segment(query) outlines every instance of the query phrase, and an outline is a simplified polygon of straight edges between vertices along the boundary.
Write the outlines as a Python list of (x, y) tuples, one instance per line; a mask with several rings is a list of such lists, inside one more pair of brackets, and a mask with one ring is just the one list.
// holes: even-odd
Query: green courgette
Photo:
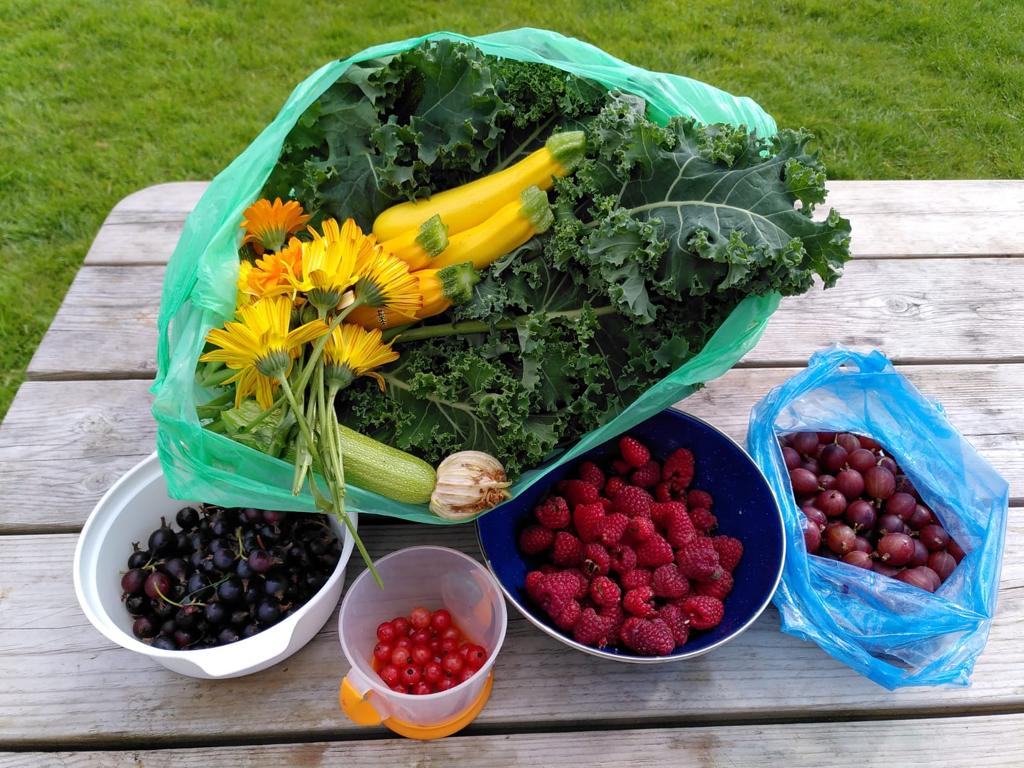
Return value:
[(429, 501), (436, 483), (435, 469), (419, 458), (354, 431), (342, 425), (338, 425), (343, 457), (346, 484), (351, 484), (363, 489), (375, 492), (393, 500), (414, 504), (425, 504)]

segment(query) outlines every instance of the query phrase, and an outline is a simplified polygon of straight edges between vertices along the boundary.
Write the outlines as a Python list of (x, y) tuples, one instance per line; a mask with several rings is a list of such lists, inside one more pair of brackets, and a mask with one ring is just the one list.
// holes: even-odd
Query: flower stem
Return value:
[[(587, 309), (578, 309), (541, 313), (537, 315), (523, 315), (498, 321), (492, 324), (481, 321), (464, 321), (455, 323), (421, 326), (407, 330), (395, 329), (385, 333), (383, 337), (385, 341), (394, 340), (397, 344), (445, 336), (466, 334), (485, 333), (492, 331), (516, 328), (533, 316), (539, 316), (548, 319), (575, 319), (581, 316)], [(615, 313), (616, 309), (612, 305), (589, 309), (596, 317)]]
[[(383, 588), (383, 583), (358, 533), (344, 509), (343, 500), (338, 496), (336, 488), (332, 488), (333, 484), (329, 482), (329, 488), (334, 498), (334, 504), (327, 508), (331, 512), (343, 522), (351, 535), (356, 546), (379, 587)], [(312, 433), (304, 416), (298, 408), (292, 389), (284, 375), (280, 374), (278, 379), (284, 393), (295, 415), (311, 456), (321, 467), (325, 473), (329, 475), (328, 468), (318, 455), (317, 446), (313, 439)], [(316, 497), (314, 476), (311, 472), (309, 476), (311, 489)]]
[(297, 389), (304, 389), (313, 373), (317, 362), (319, 361), (325, 346), (333, 332), (354, 309), (362, 305), (362, 299), (357, 295), (354, 301), (336, 315), (329, 325), (327, 333), (316, 339), (308, 359), (296, 384)]

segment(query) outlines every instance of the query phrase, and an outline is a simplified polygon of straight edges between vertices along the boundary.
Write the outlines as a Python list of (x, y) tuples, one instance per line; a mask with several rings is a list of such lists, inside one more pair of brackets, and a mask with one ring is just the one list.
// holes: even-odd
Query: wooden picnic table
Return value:
[[(493, 697), (479, 718), (459, 735), (431, 744), (394, 738), (386, 729), (357, 727), (340, 713), (335, 692), (346, 670), (333, 619), (305, 649), (266, 672), (232, 681), (205, 681), (182, 677), (111, 643), (91, 627), (75, 602), (71, 566), (77, 531), (110, 483), (155, 449), (148, 388), (155, 373), (155, 323), (164, 268), (184, 221), (206, 186), (200, 182), (163, 184), (130, 195), (111, 211), (39, 349), (0, 431), (0, 765), (138, 766), (252, 764), (455, 765), (895, 766), (1024, 766), (1024, 284), (1024, 181), (833, 182), (829, 202), (852, 220), (854, 258), (835, 289), (784, 300), (759, 345), (736, 368), (681, 405), (744, 441), (750, 407), (768, 390), (795, 373), (812, 352), (836, 341), (857, 348), (880, 347), (924, 393), (942, 401), (952, 421), (1011, 484), (1011, 508), (998, 614), (970, 687), (886, 691), (832, 659), (816, 646), (780, 633), (777, 613), (770, 607), (748, 632), (719, 650), (689, 662), (649, 667), (613, 663), (581, 654), (545, 636), (510, 609), (508, 636), (496, 664)], [(414, 526), (367, 517), (360, 524), (374, 557), (414, 543), (437, 543), (479, 555), (473, 527)], [(356, 556), (348, 566), (350, 579), (364, 568)]]

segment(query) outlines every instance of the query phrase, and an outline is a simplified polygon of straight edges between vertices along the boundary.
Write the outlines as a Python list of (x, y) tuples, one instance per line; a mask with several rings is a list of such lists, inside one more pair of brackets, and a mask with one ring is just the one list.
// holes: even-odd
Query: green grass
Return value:
[(783, 126), (806, 126), (817, 134), (833, 178), (949, 178), (1024, 176), (1024, 5), (1018, 3), (916, 0), (895, 4), (885, 0), (793, 0), (776, 3), (726, 2), (722, 0), (546, 2), (509, 0), (492, 4), (415, 0), (392, 3), (264, 0), (242, 4), (217, 1), (0, 0), (0, 377), (0, 417), (6, 412), (25, 369), (106, 213), (123, 195), (156, 182), (209, 178), (238, 154), (272, 117), (294, 85), (322, 63), (376, 43), (443, 28), (473, 34), (521, 26), (547, 27), (590, 41), (638, 65), (688, 75), (758, 100)]

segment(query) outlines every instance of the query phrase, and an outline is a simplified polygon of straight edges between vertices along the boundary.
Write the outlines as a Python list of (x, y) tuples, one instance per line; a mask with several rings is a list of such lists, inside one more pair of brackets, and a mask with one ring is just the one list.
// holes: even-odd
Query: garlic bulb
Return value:
[(450, 520), (465, 520), (493, 507), (510, 497), (508, 480), (502, 464), (495, 458), (487, 453), (476, 451), (460, 451), (445, 458), (437, 468), (437, 480), (429, 505), (431, 512), (440, 517)]

